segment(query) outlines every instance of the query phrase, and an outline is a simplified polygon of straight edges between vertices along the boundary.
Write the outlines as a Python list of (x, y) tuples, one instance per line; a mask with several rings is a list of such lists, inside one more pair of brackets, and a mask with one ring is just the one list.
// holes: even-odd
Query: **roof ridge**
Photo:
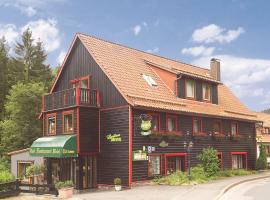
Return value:
[(85, 34), (86, 33), (77, 32), (76, 34), (84, 35), (85, 36), (95, 38), (95, 39), (103, 41), (109, 43), (123, 47), (137, 51), (148, 54), (149, 55), (155, 56), (160, 58), (165, 59), (181, 64), (187, 65), (194, 68), (197, 68), (209, 71), (211, 69), (208, 69), (204, 67), (194, 65), (181, 61), (174, 59), (159, 55), (151, 53), (138, 49), (134, 48), (135, 47), (130, 47), (126, 45), (114, 42), (104, 39), (97, 37), (97, 36)]

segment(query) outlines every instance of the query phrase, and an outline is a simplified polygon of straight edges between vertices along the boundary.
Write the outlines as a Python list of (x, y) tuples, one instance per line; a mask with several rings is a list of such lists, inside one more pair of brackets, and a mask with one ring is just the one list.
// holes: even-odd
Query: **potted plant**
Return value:
[(59, 198), (68, 199), (66, 198), (71, 198), (73, 195), (73, 187), (74, 185), (72, 181), (70, 180), (66, 180), (68, 181), (60, 181), (55, 184), (56, 189), (57, 189), (59, 194)]
[(121, 184), (121, 179), (118, 177), (114, 179), (115, 190), (117, 191), (121, 191), (121, 187), (122, 189)]
[(42, 174), (46, 171), (46, 167), (43, 165), (39, 165), (33, 164), (35, 165), (32, 165), (28, 167), (27, 166), (26, 173), (26, 177), (29, 177), (30, 181), (30, 183), (39, 184), (40, 182), (40, 177), (44, 175)]

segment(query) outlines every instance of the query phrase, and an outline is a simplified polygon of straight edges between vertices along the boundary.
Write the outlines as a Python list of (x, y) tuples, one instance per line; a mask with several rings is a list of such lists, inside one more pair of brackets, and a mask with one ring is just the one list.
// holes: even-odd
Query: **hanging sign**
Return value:
[(141, 126), (140, 124), (141, 131), (141, 135), (146, 136), (151, 134), (151, 127), (152, 125), (151, 120), (151, 116), (146, 114), (143, 114), (140, 116), (141, 120)]
[(164, 141), (160, 142), (159, 146), (165, 148), (166, 146), (167, 148), (169, 144), (165, 141), (163, 140)]
[(132, 158), (133, 161), (141, 161), (148, 160), (148, 157), (146, 152), (141, 150), (136, 150), (138, 151), (133, 151)]
[(121, 135), (119, 134), (110, 134), (106, 136), (106, 139), (111, 142), (121, 142), (122, 140)]

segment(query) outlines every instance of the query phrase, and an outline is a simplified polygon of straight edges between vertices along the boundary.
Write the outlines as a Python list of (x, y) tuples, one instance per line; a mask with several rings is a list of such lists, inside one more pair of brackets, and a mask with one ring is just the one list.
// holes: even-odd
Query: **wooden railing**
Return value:
[(84, 106), (99, 107), (100, 105), (100, 98), (99, 91), (97, 90), (93, 90), (82, 88), (71, 88), (73, 89), (69, 89), (61, 91), (46, 95), (43, 98), (43, 111), (47, 111), (65, 108), (75, 106)]

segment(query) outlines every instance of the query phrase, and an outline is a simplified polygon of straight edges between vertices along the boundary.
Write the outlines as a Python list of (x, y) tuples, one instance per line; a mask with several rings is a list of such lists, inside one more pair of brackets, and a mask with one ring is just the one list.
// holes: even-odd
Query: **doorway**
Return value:
[(185, 171), (186, 167), (186, 154), (184, 153), (175, 153), (171, 154), (165, 154), (165, 174), (168, 175), (173, 173), (177, 171)]
[(82, 157), (82, 171), (83, 189), (87, 189), (96, 187), (96, 157)]

